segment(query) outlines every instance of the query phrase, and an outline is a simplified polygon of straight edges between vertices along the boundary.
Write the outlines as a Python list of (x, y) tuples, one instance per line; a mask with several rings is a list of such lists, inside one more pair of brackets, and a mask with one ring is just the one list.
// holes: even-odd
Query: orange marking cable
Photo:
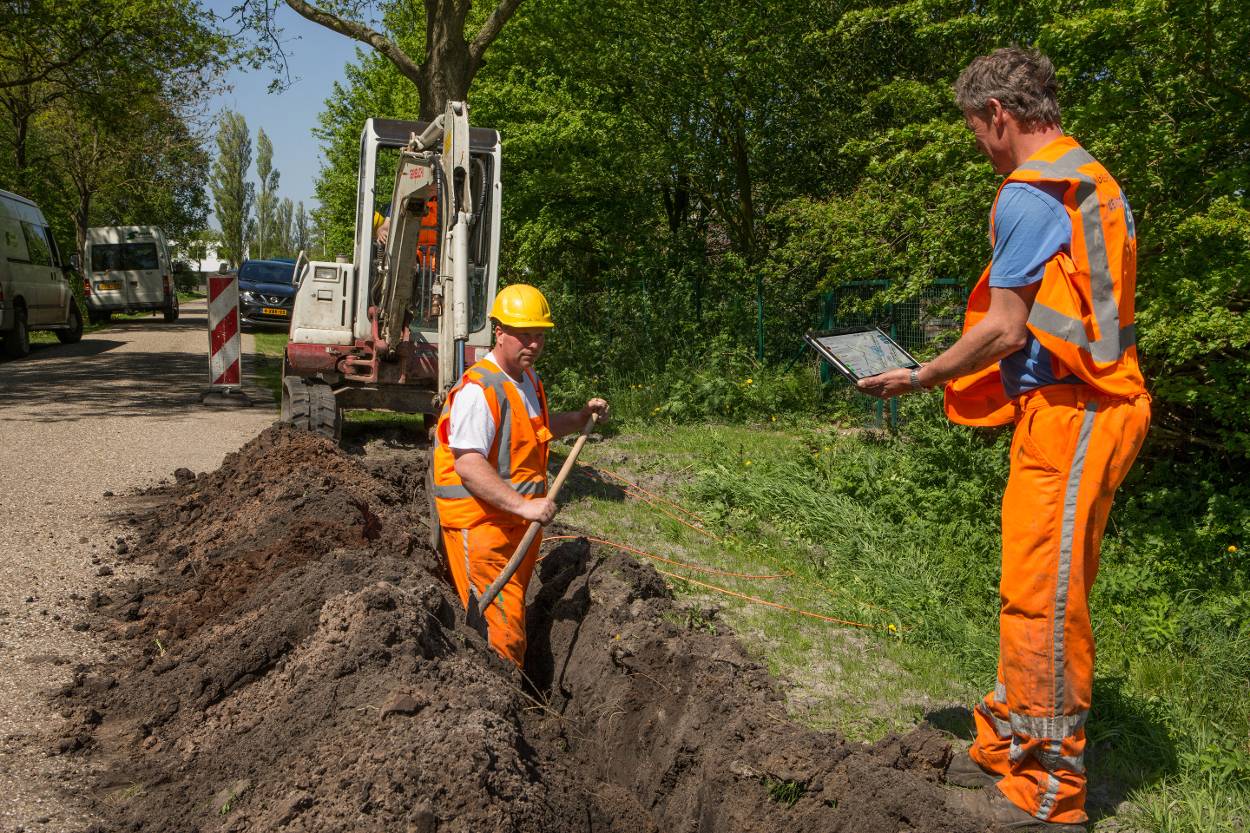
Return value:
[[(597, 465), (596, 469), (625, 485), (626, 494), (640, 500), (678, 522), (723, 544), (724, 539), (707, 530), (695, 526), (663, 509), (654, 501), (661, 501), (668, 504), (684, 514), (706, 525), (708, 524), (702, 517), (669, 499), (651, 492), (624, 477), (618, 473)], [(826, 585), (813, 579), (804, 579), (792, 571), (785, 568), (782, 576), (758, 577), (722, 572), (722, 574), (743, 578), (759, 578), (792, 577), (813, 585), (829, 593), (846, 597), (853, 603), (891, 615), (892, 611), (848, 596), (844, 592)], [(623, 549), (660, 560), (684, 566), (681, 562), (674, 562), (612, 542), (587, 538), (612, 546), (617, 546)], [(783, 609), (792, 610), (809, 615), (807, 611), (781, 606)], [(846, 623), (862, 627), (876, 627), (857, 623)], [(815, 614), (810, 614), (818, 618), (830, 618)], [(740, 595), (732, 591), (724, 590), (732, 595)], [(707, 571), (709, 568), (691, 567)], [(762, 600), (758, 600), (765, 604), (775, 604)], [(832, 621), (843, 622), (844, 620), (832, 619)]]
[[(661, 500), (674, 506), (687, 515), (706, 525), (708, 523), (695, 514), (668, 500), (651, 494), (641, 487), (605, 469), (599, 469), (627, 486), (624, 490), (627, 496), (633, 497), (681, 524), (720, 543), (725, 541), (709, 530), (694, 525), (687, 521), (669, 512), (657, 504), (656, 500)], [(649, 499), (646, 495), (656, 498), (655, 500)]]
[(888, 630), (886, 626), (874, 625), (836, 618), (740, 593), (736, 591), (702, 582), (680, 575), (657, 569), (657, 573), (684, 581), (692, 584), (745, 600), (824, 621), (865, 629), (882, 630)]
[(724, 540), (710, 531), (694, 525), (663, 508), (653, 501), (646, 498), (638, 493), (626, 488), (626, 494), (635, 497), (650, 506), (657, 511), (685, 526), (722, 544)]
[(601, 471), (636, 491), (646, 495), (654, 499), (668, 504), (689, 517), (693, 518), (699, 522), (708, 525), (707, 521), (695, 513), (675, 502), (660, 495), (655, 494), (647, 490), (639, 485), (628, 480), (618, 473), (612, 471), (602, 467), (596, 467)]
[(699, 572), (728, 577), (759, 580), (771, 580), (787, 577), (780, 574), (759, 575), (728, 571), (670, 559), (647, 552), (621, 543), (595, 537), (579, 535), (544, 536), (542, 543), (550, 541), (583, 539), (629, 552), (651, 559)]

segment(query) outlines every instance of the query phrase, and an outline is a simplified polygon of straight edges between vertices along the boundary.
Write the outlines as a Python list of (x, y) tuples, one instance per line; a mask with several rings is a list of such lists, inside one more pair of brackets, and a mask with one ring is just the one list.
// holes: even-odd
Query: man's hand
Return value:
[(598, 420), (600, 423), (605, 422), (609, 419), (610, 406), (606, 400), (596, 397), (588, 400), (586, 405), (581, 410), (583, 424), (593, 414), (598, 414)]
[(543, 525), (549, 524), (554, 517), (558, 508), (555, 502), (545, 497), (541, 497), (523, 501), (522, 505), (517, 508), (516, 513), (525, 520), (529, 522), (537, 522)]
[(381, 244), (386, 244), (389, 236), (390, 224), (390, 219), (388, 216), (379, 227), (376, 233), (376, 241)]
[(894, 397), (913, 390), (910, 377), (910, 370), (906, 368), (898, 368), (877, 375), (860, 379), (857, 383), (858, 389), (865, 394), (884, 399)]
[(606, 421), (610, 409), (608, 403), (603, 398), (591, 398), (582, 409), (575, 411), (568, 411), (552, 414), (549, 423), (549, 428), (555, 437), (561, 437), (577, 433), (581, 431), (592, 414), (598, 414), (600, 423)]

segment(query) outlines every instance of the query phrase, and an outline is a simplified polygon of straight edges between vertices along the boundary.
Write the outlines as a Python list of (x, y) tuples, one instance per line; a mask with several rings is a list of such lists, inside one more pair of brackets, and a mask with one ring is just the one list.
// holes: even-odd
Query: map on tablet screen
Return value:
[(826, 334), (808, 333), (804, 339), (810, 344), (841, 373), (853, 382), (892, 369), (918, 367), (920, 363), (893, 341), (888, 335), (876, 328), (863, 328), (852, 331)]

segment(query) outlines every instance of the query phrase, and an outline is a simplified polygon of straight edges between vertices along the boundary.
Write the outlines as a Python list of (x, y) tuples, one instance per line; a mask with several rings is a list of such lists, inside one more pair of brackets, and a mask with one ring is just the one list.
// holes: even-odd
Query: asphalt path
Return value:
[(180, 321), (166, 324), (160, 316), (118, 322), (71, 345), (34, 345), (28, 358), (0, 362), (0, 670), (0, 831), (81, 831), (94, 821), (87, 808), (91, 773), (72, 755), (49, 755), (64, 721), (49, 702), (49, 694), (70, 680), (76, 666), (103, 656), (108, 647), (93, 633), (74, 629), (85, 620), (84, 599), (109, 579), (101, 573), (130, 570), (112, 550), (118, 532), (108, 517), (123, 508), (128, 492), (171, 479), (174, 468), (208, 471), (277, 418), (269, 392), (256, 387), (247, 372), (253, 339), (243, 335), (245, 389), (255, 404), (249, 408), (205, 407), (199, 399), (208, 382), (206, 313), (203, 302), (183, 305)]

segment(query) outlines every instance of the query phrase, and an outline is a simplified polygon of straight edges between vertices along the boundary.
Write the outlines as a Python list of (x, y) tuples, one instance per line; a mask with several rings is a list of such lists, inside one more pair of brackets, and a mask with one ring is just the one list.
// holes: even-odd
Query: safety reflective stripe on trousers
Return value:
[[(1065, 694), (1066, 662), (1065, 649), (1066, 613), (1070, 587), (1073, 550), (1076, 533), (1076, 517), (1078, 509), (1078, 500), (1085, 461), (1094, 422), (1097, 415), (1097, 402), (1087, 402), (1070, 468), (1064, 498), (1059, 556), (1053, 613), (1053, 691), (1054, 715), (1065, 715)], [(1046, 734), (1040, 737), (1067, 737), (1070, 733), (1066, 732), (1060, 735)]]
[(977, 703), (976, 708), (993, 726), (997, 735), (1001, 738), (1026, 737), (1036, 739), (1060, 739), (1073, 736), (1086, 722), (1088, 715), (1086, 710), (1073, 715), (1063, 715), (1047, 717), (1037, 717), (1009, 712), (1009, 720), (1004, 720), (997, 717), (985, 702)]
[(1052, 753), (1057, 756), (1060, 751), (1060, 745), (1058, 741), (1045, 744), (1044, 752), (1039, 756), (1047, 770), (1047, 779), (1045, 792), (1037, 810), (1034, 814), (1036, 818), (1044, 821), (1048, 818), (1055, 805), (1060, 784), (1054, 770), (1054, 766), (1046, 764), (1046, 755)]
[[(463, 557), (466, 583), (468, 590), (467, 594), (468, 602), (466, 609), (471, 610), (476, 609), (478, 595), (473, 583), (470, 561), (469, 540), (469, 529), (462, 529), (461, 533), (463, 548)], [(481, 623), (484, 637), (489, 641), (489, 623), (482, 616)]]
[(1053, 162), (1035, 160), (1022, 164), (1019, 169), (1039, 171), (1043, 176), (1077, 180), (1077, 198), (1086, 248), (1086, 259), (1090, 272), (1092, 297), (1099, 336), (1098, 341), (1090, 342), (1081, 321), (1039, 303), (1034, 303), (1028, 322), (1045, 332), (1088, 351), (1096, 362), (1106, 364), (1114, 361), (1135, 343), (1135, 330), (1132, 325), (1121, 328), (1102, 223), (1097, 186), (1092, 178), (1077, 169), (1096, 161), (1083, 148), (1075, 147)]
[(993, 725), (995, 732), (1000, 739), (1009, 739), (1013, 737), (1012, 727), (1010, 723), (999, 718), (989, 709), (984, 702), (977, 704), (976, 709)]

